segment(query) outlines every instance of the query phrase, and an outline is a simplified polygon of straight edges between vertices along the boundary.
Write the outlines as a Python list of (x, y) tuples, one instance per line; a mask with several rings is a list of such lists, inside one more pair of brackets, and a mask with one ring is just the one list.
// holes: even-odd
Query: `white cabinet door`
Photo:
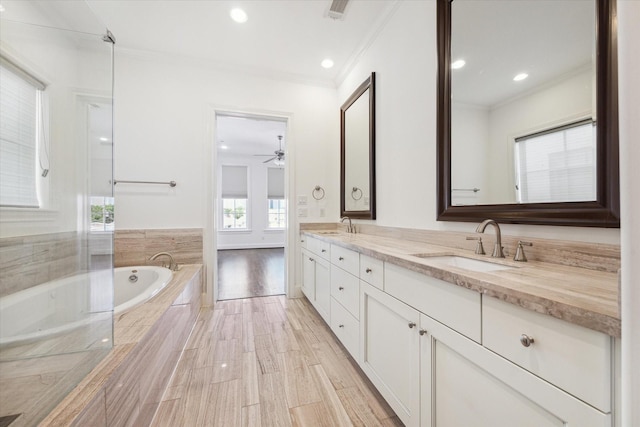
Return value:
[(330, 324), (330, 265), (328, 261), (321, 258), (315, 258), (315, 301), (314, 305), (316, 309), (327, 323)]
[(421, 374), (422, 426), (445, 427), (473, 426), (478, 427), (513, 426), (524, 427), (597, 427), (611, 426), (611, 417), (595, 409), (547, 382), (430, 318), (422, 314), (420, 327), (429, 332), (421, 337)]
[(419, 346), (419, 313), (414, 309), (368, 284), (362, 281), (360, 290), (361, 294), (360, 315), (360, 336), (361, 366), (370, 379), (406, 426), (418, 426), (420, 421)]
[(310, 302), (314, 303), (315, 299), (315, 260), (314, 255), (310, 252), (306, 250), (302, 250), (302, 290), (306, 297), (308, 298)]

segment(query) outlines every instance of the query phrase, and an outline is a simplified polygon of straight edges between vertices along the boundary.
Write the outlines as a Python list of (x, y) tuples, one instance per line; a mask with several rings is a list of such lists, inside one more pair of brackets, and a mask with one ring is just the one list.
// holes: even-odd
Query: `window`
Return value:
[(596, 201), (596, 146), (595, 123), (589, 119), (516, 139), (515, 149), (516, 171), (517, 180), (516, 184), (517, 198), (520, 203), (563, 202), (570, 201)]
[(222, 228), (227, 230), (230, 229), (248, 229), (247, 219), (248, 211), (247, 201), (248, 197), (247, 174), (248, 171), (247, 166), (232, 166), (222, 165), (221, 182), (222, 212)]
[(3, 57), (0, 57), (0, 206), (15, 207), (39, 207), (36, 185), (36, 172), (38, 133), (40, 127), (42, 95), (45, 85), (26, 72)]
[(280, 168), (267, 168), (267, 181), (268, 217), (268, 228), (282, 229), (286, 227), (286, 204), (284, 198), (284, 169)]
[(91, 220), (90, 229), (92, 232), (99, 231), (114, 231), (114, 197), (90, 197), (91, 209)]

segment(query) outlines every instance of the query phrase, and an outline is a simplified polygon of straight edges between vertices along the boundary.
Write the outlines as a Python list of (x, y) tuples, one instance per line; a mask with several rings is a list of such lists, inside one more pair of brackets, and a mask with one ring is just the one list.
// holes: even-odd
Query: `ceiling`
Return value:
[[(274, 152), (279, 149), (278, 135), (282, 135), (282, 149), (285, 150), (286, 144), (286, 122), (261, 118), (218, 115), (216, 121), (216, 140), (218, 144), (218, 152), (222, 155), (249, 156), (260, 155), (274, 155)], [(226, 145), (226, 149), (220, 148)], [(264, 160), (270, 159), (265, 156)]]
[[(398, 0), (351, 0), (348, 4), (342, 21), (326, 17), (331, 0), (274, 0), (252, 1), (201, 0), (165, 0), (159, 1), (137, 0), (86, 0), (89, 5), (115, 36), (117, 48), (149, 51), (206, 60), (218, 65), (286, 78), (329, 85), (334, 87), (392, 12)], [(248, 15), (248, 21), (239, 25), (230, 18), (230, 9), (241, 7)], [(324, 69), (319, 65), (324, 58), (331, 58), (335, 64), (332, 69)]]

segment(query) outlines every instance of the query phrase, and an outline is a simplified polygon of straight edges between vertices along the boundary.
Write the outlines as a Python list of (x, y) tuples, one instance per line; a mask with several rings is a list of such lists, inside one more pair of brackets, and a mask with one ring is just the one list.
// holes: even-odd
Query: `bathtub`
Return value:
[(0, 347), (9, 347), (41, 341), (60, 334), (83, 329), (82, 337), (73, 338), (82, 345), (93, 345), (90, 341), (106, 335), (111, 336), (112, 314), (118, 315), (150, 299), (169, 283), (173, 275), (169, 269), (151, 266), (123, 267), (109, 270), (87, 273), (55, 280), (0, 298)]

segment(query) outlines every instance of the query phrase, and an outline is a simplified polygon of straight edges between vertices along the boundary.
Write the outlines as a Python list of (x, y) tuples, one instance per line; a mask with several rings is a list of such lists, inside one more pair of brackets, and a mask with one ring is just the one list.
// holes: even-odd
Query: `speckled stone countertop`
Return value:
[[(618, 299), (619, 292), (617, 274), (539, 261), (516, 262), (509, 258), (503, 259), (492, 258), (488, 255), (475, 255), (472, 251), (425, 243), (364, 234), (349, 234), (342, 231), (320, 230), (304, 230), (302, 233), (381, 260), (479, 292), (486, 296), (497, 298), (533, 311), (545, 314), (616, 337), (621, 336), (621, 326)], [(434, 260), (429, 260), (429, 256), (437, 256), (454, 255), (507, 265), (514, 268), (485, 272), (478, 272), (444, 264)], [(424, 255), (419, 258), (415, 254)]]

